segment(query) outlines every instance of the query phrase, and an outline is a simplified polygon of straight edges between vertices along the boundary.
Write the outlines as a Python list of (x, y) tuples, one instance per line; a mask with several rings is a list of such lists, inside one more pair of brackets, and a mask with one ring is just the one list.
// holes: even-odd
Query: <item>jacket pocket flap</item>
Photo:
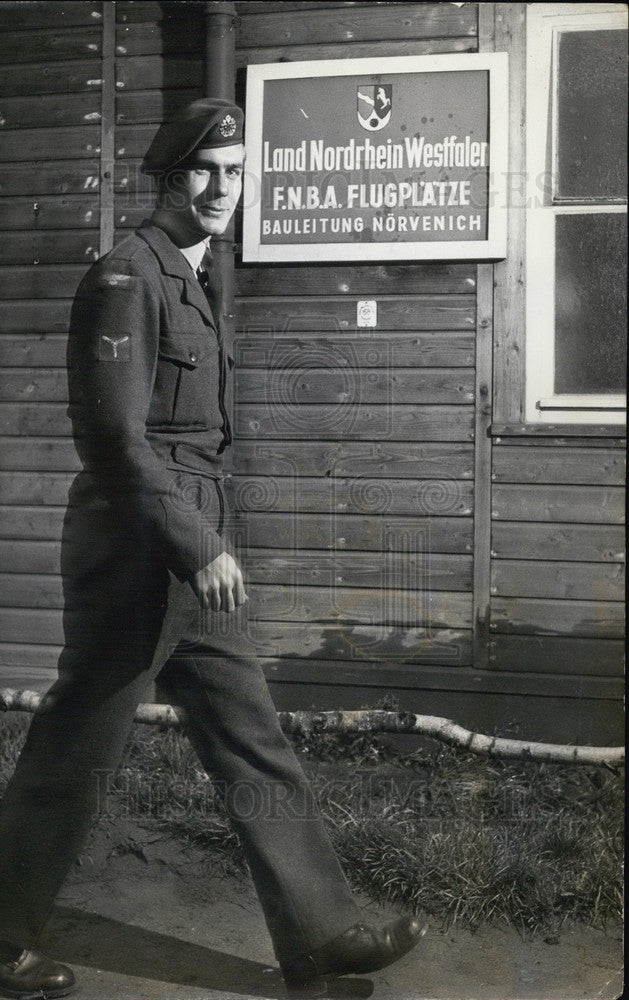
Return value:
[(158, 351), (160, 357), (176, 362), (190, 368), (195, 368), (208, 354), (208, 347), (198, 335), (188, 334), (177, 337), (169, 336), (160, 339)]
[(220, 478), (221, 474), (221, 467), (220, 463), (213, 460), (210, 453), (198, 447), (183, 442), (174, 444), (171, 450), (172, 458), (177, 465), (187, 467), (215, 478)]

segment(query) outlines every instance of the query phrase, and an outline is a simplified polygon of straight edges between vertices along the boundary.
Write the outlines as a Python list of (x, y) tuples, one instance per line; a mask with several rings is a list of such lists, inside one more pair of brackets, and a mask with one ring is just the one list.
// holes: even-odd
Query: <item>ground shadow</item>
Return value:
[[(266, 998), (270, 1000), (285, 1000), (287, 995), (278, 969), (253, 961), (99, 915), (67, 907), (56, 907), (46, 927), (42, 942), (42, 949), (49, 952), (59, 961), (148, 980), (198, 987), (231, 994)], [(370, 997), (373, 991), (373, 982), (363, 979), (348, 979), (335, 982), (327, 995), (331, 998)]]

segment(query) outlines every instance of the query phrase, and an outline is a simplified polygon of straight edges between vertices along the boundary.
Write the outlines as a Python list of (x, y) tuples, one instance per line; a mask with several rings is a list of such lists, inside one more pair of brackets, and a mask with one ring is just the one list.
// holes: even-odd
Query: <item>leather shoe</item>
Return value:
[(380, 928), (376, 928), (359, 922), (341, 935), (305, 956), (281, 963), (281, 970), (290, 996), (316, 997), (323, 995), (327, 989), (328, 980), (349, 974), (366, 974), (385, 968), (413, 949), (427, 929), (415, 918), (402, 917)]
[(0, 995), (21, 1000), (52, 1000), (69, 994), (76, 980), (70, 969), (33, 950), (10, 949), (8, 955), (4, 947), (0, 961)]

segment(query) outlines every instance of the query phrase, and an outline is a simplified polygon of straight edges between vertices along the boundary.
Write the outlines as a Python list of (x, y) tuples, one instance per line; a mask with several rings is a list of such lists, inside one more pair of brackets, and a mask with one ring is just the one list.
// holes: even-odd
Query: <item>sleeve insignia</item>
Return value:
[(102, 334), (99, 336), (98, 353), (98, 358), (102, 361), (129, 361), (131, 358), (131, 341), (129, 335), (124, 335), (120, 336), (114, 335)]

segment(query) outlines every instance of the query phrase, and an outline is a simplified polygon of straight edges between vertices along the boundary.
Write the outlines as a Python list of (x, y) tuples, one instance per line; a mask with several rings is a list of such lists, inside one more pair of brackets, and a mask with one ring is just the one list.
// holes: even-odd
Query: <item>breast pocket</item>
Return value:
[(163, 336), (160, 340), (154, 395), (153, 421), (182, 426), (206, 426), (212, 409), (212, 399), (216, 397), (218, 390), (218, 347), (212, 344), (209, 332), (207, 338), (194, 333)]

